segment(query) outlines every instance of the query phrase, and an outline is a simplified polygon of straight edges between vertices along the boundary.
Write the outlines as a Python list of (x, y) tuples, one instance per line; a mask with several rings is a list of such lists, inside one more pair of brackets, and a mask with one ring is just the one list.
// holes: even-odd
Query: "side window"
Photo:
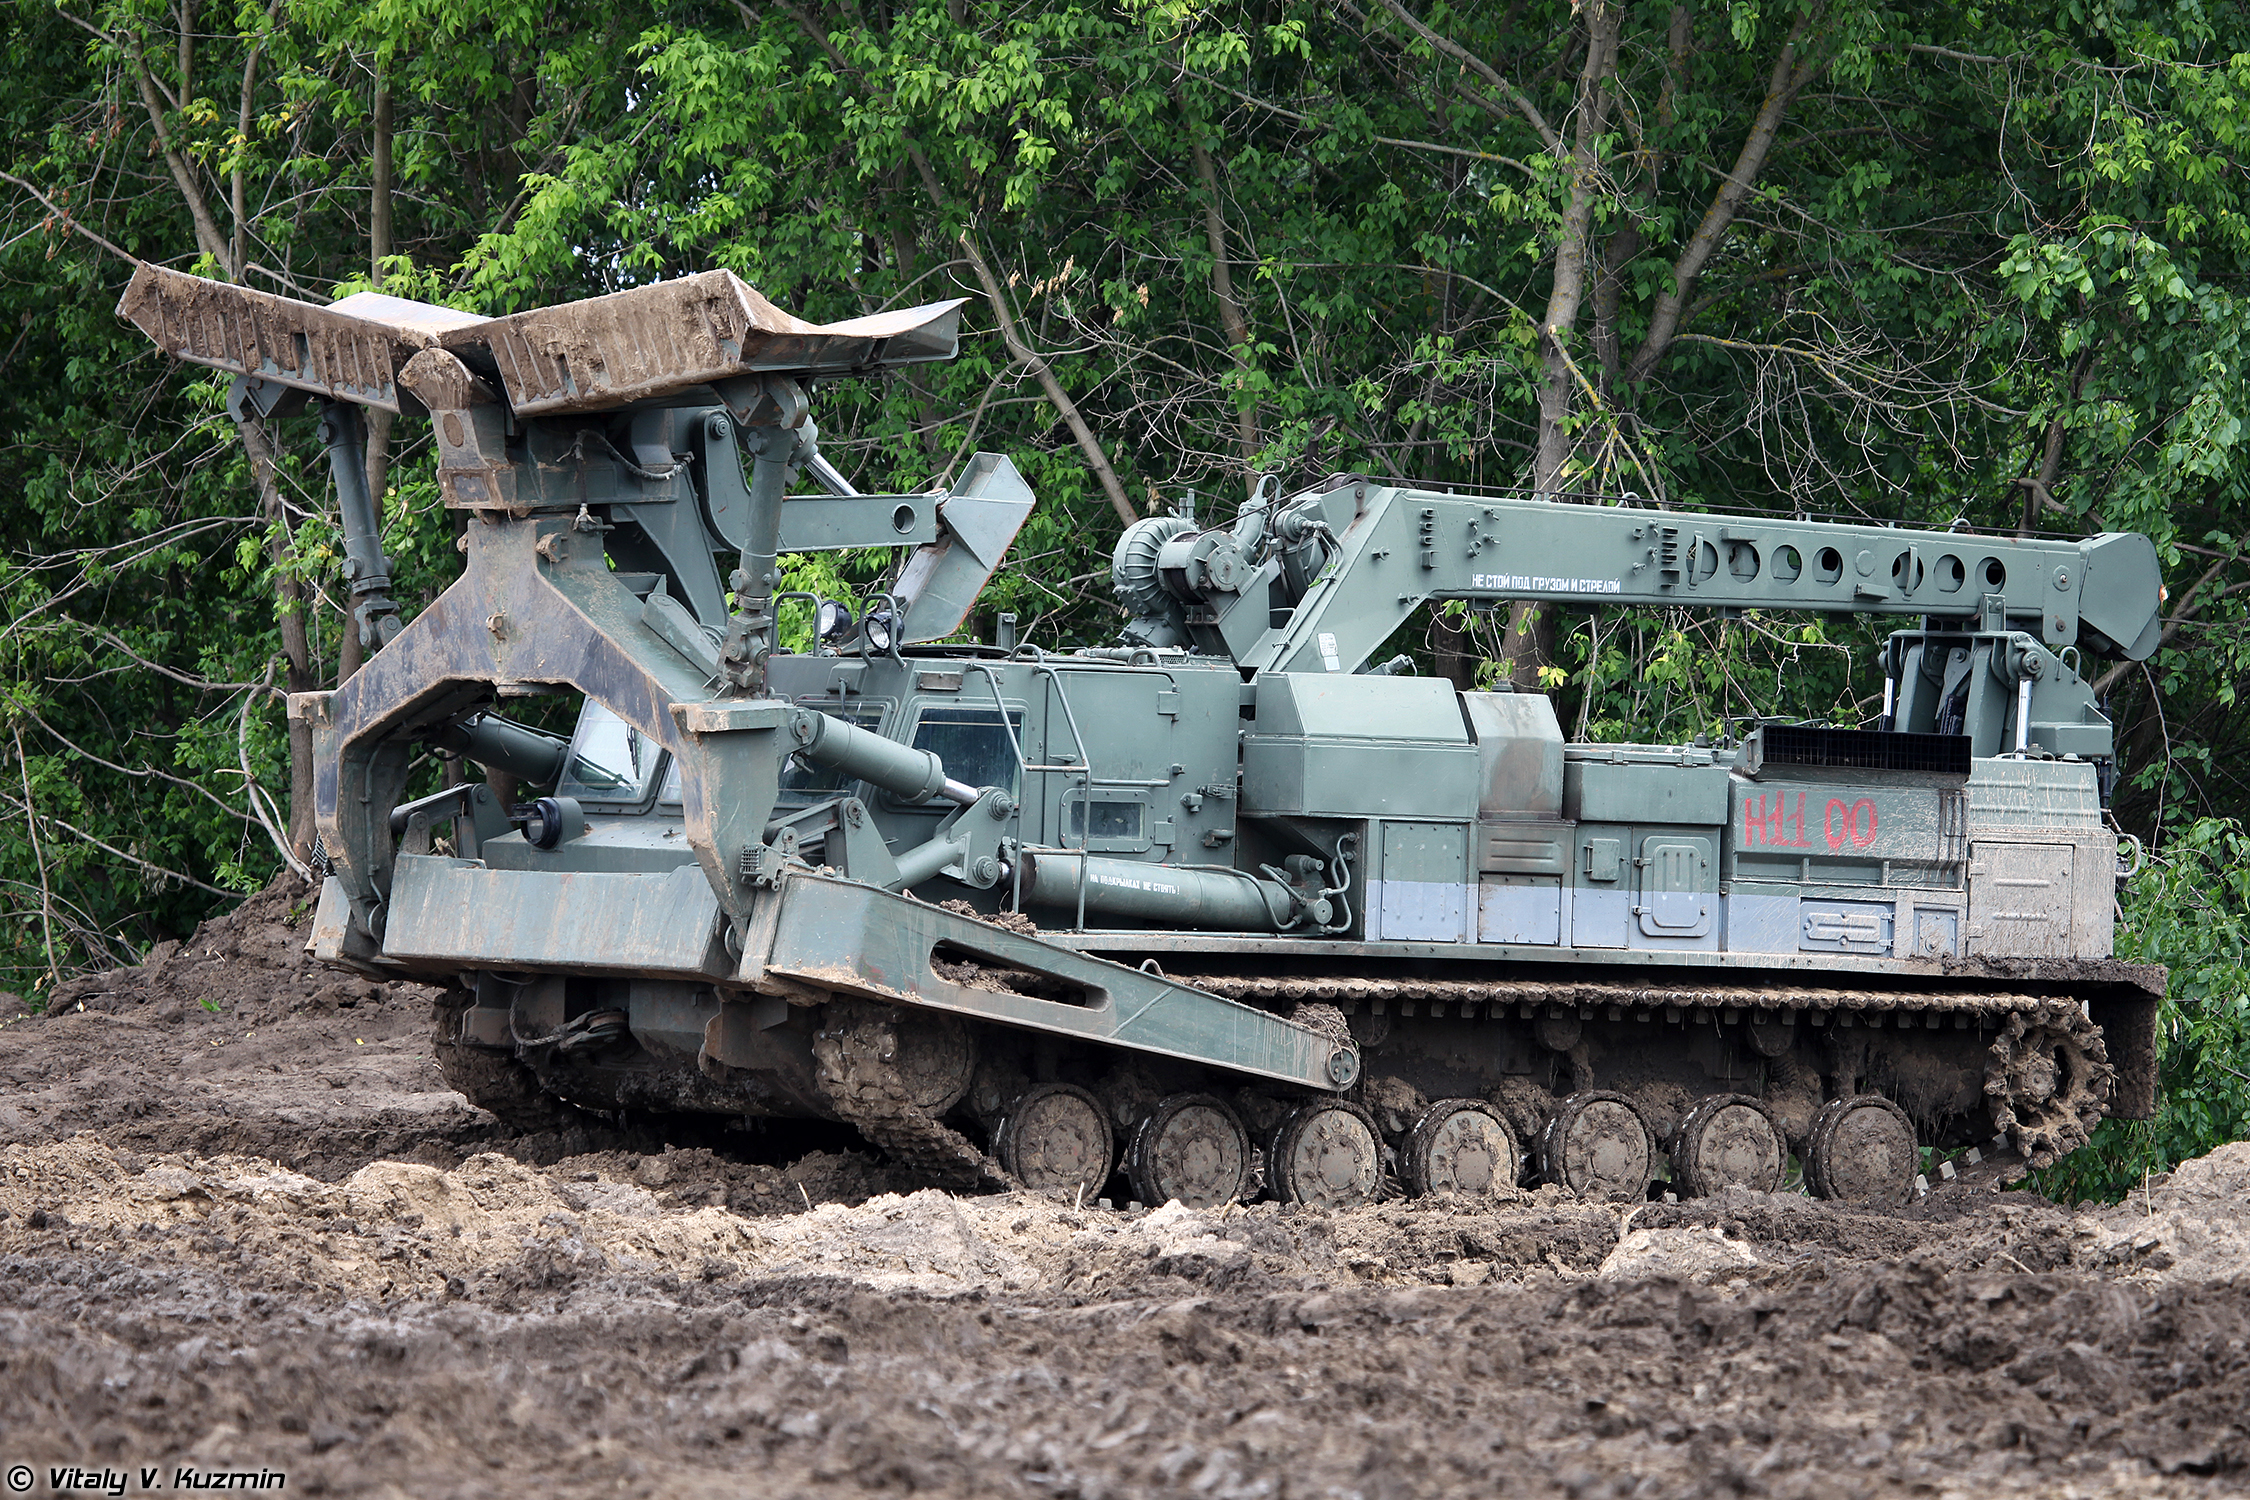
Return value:
[(645, 801), (662, 755), (660, 744), (647, 738), (591, 696), (586, 700), (557, 790), (558, 794), (593, 803), (637, 805)]
[(948, 777), (974, 787), (998, 786), (1015, 796), (1020, 795), (1020, 766), (1014, 745), (1022, 729), (1022, 710), (1011, 708), (1004, 725), (997, 709), (947, 705), (925, 705), (919, 713), (911, 743), (914, 748), (936, 753), (944, 763)]
[[(1145, 841), (1145, 804), (1138, 801), (1097, 800), (1090, 803), (1081, 796), (1069, 801), (1067, 828), (1070, 837), (1081, 842)], [(1088, 824), (1089, 807), (1092, 815), (1090, 830)]]
[(1061, 841), (1064, 848), (1081, 848), (1096, 852), (1144, 852), (1151, 847), (1150, 806), (1146, 792), (1112, 788), (1084, 789), (1070, 785), (1062, 792), (1063, 837)]

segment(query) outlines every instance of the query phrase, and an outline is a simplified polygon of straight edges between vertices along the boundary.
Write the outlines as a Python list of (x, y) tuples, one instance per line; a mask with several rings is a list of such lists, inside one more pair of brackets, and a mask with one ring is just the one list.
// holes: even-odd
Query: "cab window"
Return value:
[(586, 802), (635, 805), (645, 801), (662, 757), (662, 746), (644, 735), (595, 699), (587, 698), (557, 790), (559, 794)]
[(921, 709), (911, 743), (914, 748), (935, 753), (943, 762), (948, 776), (971, 787), (1001, 787), (1014, 796), (1020, 793), (1020, 766), (1014, 746), (1022, 724), (1022, 710), (1011, 709), (1004, 724), (997, 708), (928, 704)]

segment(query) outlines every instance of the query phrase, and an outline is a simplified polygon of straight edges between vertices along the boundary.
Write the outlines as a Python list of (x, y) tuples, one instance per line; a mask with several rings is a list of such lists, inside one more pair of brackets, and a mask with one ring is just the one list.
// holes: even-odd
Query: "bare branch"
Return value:
[[(1430, 28), (1416, 17), (1398, 0), (1379, 0), (1384, 8), (1404, 23), (1419, 37), (1434, 48), (1469, 67), (1503, 95), (1507, 102), (1539, 135), (1549, 150), (1559, 158), (1566, 154), (1567, 149), (1561, 136), (1545, 119), (1534, 103), (1519, 89), (1485, 61), (1464, 47)], [(1493, 108), (1492, 103), (1470, 92), (1467, 96), (1488, 108)]]
[(57, 205), (35, 186), (13, 174), (0, 169), (0, 178), (26, 191), (48, 209), (59, 226), (67, 231), (76, 233), (136, 267), (142, 264), (140, 260), (80, 223), (70, 211)]

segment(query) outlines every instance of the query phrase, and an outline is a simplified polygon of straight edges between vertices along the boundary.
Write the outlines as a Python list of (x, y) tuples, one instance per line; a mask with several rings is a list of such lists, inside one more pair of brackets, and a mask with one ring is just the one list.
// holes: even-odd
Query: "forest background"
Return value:
[[(161, 357), (113, 308), (136, 257), (319, 302), (371, 286), (490, 315), (721, 266), (818, 321), (969, 295), (961, 358), (824, 396), (823, 450), (866, 489), (931, 486), (982, 447), (1014, 455), (1042, 501), (973, 624), (1010, 609), (1049, 647), (1109, 636), (1107, 552), (1128, 518), (1184, 502), (1223, 519), (1264, 473), (1288, 486), (1340, 471), (1534, 489), (1557, 497), (2079, 535), (2130, 528), (2157, 539), (2170, 589), (2160, 652), (2099, 673), (2122, 744), (2115, 816), (2152, 854), (2123, 892), (2120, 954), (2172, 965), (2162, 1117), (2105, 1129), (2048, 1187), (2101, 1194), (2250, 1128), (2250, 722), (2237, 690), (2250, 659), (2250, 347), (2250, 8), (2236, 0), (1993, 3), (1274, 0), (1261, 4), (816, 0), (6, 0), (0, 191), (0, 985), (36, 997), (73, 970), (126, 962), (308, 853), (305, 743), (292, 743), (281, 696), (348, 677), (359, 656), (341, 621), (334, 498), (310, 418), (236, 426), (220, 379)], [(1722, 734), (1763, 713), (1857, 722), (1879, 698), (1878, 628), (1812, 618), (1522, 609), (1420, 620), (1401, 641), (1430, 671), (1551, 691), (1569, 728), (1599, 740)], [(425, 427), (377, 421), (368, 461), (408, 616), (444, 587), (456, 559)], [(895, 561), (881, 552), (793, 563), (796, 586), (864, 594)]]

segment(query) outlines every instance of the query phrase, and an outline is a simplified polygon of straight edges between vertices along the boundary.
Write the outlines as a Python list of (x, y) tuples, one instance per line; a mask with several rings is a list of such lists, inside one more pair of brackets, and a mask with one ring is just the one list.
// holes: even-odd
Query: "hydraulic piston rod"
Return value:
[(801, 708), (790, 717), (789, 731), (801, 758), (884, 788), (913, 804), (941, 796), (964, 806), (976, 803), (980, 791), (947, 776), (942, 760), (932, 752), (912, 748), (815, 710)]

